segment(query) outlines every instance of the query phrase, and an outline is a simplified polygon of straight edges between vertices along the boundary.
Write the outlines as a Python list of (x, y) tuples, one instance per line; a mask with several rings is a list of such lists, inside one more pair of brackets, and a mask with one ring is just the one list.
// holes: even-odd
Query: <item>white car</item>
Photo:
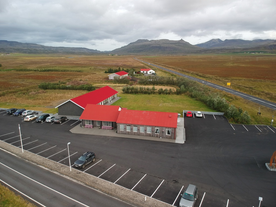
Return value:
[(38, 117), (35, 115), (29, 115), (25, 117), (24, 120), (25, 121), (31, 121), (36, 119)]
[(34, 110), (25, 110), (22, 114), (22, 116), (26, 116), (30, 115), (34, 113)]
[(46, 122), (49, 123), (55, 122), (54, 121), (55, 117), (54, 116), (50, 116), (46, 118)]
[(202, 118), (203, 116), (202, 112), (201, 111), (197, 111), (195, 114), (196, 117), (198, 118)]

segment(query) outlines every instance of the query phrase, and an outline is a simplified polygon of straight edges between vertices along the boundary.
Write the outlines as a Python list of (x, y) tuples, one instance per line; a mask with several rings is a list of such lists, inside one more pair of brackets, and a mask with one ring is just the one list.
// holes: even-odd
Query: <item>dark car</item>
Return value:
[(13, 114), (15, 116), (23, 115), (21, 114), (27, 109), (20, 109), (16, 110)]
[(59, 123), (60, 124), (68, 120), (67, 117), (63, 116), (64, 117), (57, 117), (54, 119), (54, 123)]
[(90, 163), (94, 162), (96, 159), (95, 153), (91, 152), (86, 152), (74, 162), (73, 166), (77, 168), (83, 168)]
[(9, 108), (11, 109), (7, 109), (6, 112), (8, 115), (11, 115), (17, 111), (17, 109), (15, 108)]
[(45, 122), (46, 118), (50, 116), (49, 114), (43, 114), (39, 116), (36, 120), (37, 123)]

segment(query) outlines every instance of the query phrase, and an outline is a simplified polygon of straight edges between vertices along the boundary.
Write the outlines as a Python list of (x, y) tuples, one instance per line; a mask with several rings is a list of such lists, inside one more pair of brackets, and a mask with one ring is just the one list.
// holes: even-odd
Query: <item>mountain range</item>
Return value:
[(223, 41), (219, 39), (213, 39), (204, 43), (193, 45), (181, 39), (177, 41), (164, 39), (158, 40), (154, 40), (140, 39), (120, 48), (118, 48), (112, 51), (103, 52), (96, 50), (84, 48), (68, 47), (57, 47), (45, 46), (37, 44), (29, 43), (23, 43), (12, 41), (0, 40), (0, 53), (19, 53), (42, 54), (60, 53), (61, 54), (105, 54), (132, 55), (176, 55), (202, 53), (211, 53), (234, 52), (259, 51), (276, 53), (276, 40), (253, 40), (231, 39)]

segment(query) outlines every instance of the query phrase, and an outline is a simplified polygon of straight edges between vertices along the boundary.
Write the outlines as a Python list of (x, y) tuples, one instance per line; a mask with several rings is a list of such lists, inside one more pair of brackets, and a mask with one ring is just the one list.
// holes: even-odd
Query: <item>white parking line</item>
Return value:
[(70, 121), (69, 118), (68, 120), (60, 124), (60, 125), (64, 125), (66, 123)]
[(184, 185), (183, 185), (180, 190), (173, 203), (172, 205), (173, 207), (178, 198), (184, 187)]
[(17, 137), (19, 137), (19, 135), (16, 135), (16, 136), (5, 139), (2, 141), (5, 141), (16, 138)]
[(8, 133), (5, 134), (1, 135), (0, 136), (0, 137), (4, 136), (15, 133), (16, 132), (12, 132)]
[(213, 115), (213, 116), (216, 121), (216, 118), (214, 114)]
[(124, 174), (117, 179), (114, 183), (115, 184), (126, 174), (132, 169), (130, 167)]
[(66, 150), (66, 148), (58, 152), (53, 154), (53, 155), (48, 156), (47, 158), (49, 158), (64, 151)]
[(204, 192), (204, 193), (201, 200), (199, 207), (201, 207), (202, 204), (205, 197), (206, 192)]
[[(22, 140), (18, 140), (16, 141), (8, 144), (14, 144), (21, 141)], [(22, 141), (30, 138), (31, 137), (25, 137), (27, 138), (23, 138)]]
[(274, 131), (268, 126), (267, 126), (274, 134), (276, 132)]
[(250, 131), (243, 125), (242, 126), (247, 130), (245, 131)]
[(100, 177), (112, 168), (117, 164), (113, 164), (112, 166), (108, 168), (108, 169), (98, 176), (98, 179)]
[(43, 207), (47, 207), (46, 206), (40, 203), (29, 196), (20, 191), (7, 183), (4, 181), (0, 179), (0, 182), (4, 183), (6, 185), (10, 187), (8, 188), (11, 188), (16, 191), (22, 195), (26, 197), (32, 201)]
[(262, 132), (259, 128), (255, 125), (256, 128), (261, 132)]
[(230, 125), (235, 132), (235, 129), (233, 125), (231, 123)]
[(44, 152), (56, 147), (56, 145), (54, 146), (49, 148), (38, 153), (35, 153), (38, 155)]
[(46, 142), (42, 144), (29, 149), (26, 149), (29, 151), (33, 149), (37, 148), (46, 144), (48, 143)]
[(144, 178), (147, 174), (145, 174), (134, 186), (131, 190), (133, 190)]
[(229, 203), (229, 198), (227, 201), (226, 207), (228, 207)]
[(85, 172), (93, 167), (97, 164), (102, 161), (102, 159), (100, 160), (85, 170), (82, 172)]
[(77, 120), (77, 121), (71, 124), (70, 126), (72, 126), (81, 121)]
[(24, 174), (17, 171), (4, 164), (0, 162), (0, 164), (20, 175), (38, 184), (56, 193), (58, 193), (58, 194), (63, 196), (75, 202), (84, 206), (90, 207), (89, 206), (83, 203), (79, 202), (79, 201), (68, 196), (58, 191), (43, 184), (25, 175)]
[[(24, 146), (31, 144), (38, 141), (39, 140), (34, 140), (34, 141), (24, 144)], [(21, 146), (18, 147), (21, 148)]]
[[(58, 161), (58, 163), (63, 161), (63, 160), (68, 159), (68, 156), (62, 159), (62, 160)], [(70, 158), (71, 157), (79, 152), (74, 152), (76, 153), (70, 154)]]
[(155, 194), (162, 184), (163, 184), (164, 180), (162, 180), (162, 181), (157, 188), (150, 197), (152, 198), (154, 194)]

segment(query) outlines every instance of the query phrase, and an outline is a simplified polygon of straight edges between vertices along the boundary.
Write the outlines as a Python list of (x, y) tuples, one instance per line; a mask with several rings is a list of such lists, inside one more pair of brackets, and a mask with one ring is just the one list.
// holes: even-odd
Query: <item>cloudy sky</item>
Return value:
[(248, 40), (257, 39), (276, 39), (276, 0), (157, 0), (48, 0), (0, 0), (0, 40), (18, 41), (28, 43), (36, 43), (51, 46), (58, 46), (83, 47), (105, 51), (112, 50), (126, 45), (139, 39), (147, 39), (152, 40), (157, 39), (184, 40), (192, 44), (202, 43), (214, 38), (227, 39), (244, 39)]

